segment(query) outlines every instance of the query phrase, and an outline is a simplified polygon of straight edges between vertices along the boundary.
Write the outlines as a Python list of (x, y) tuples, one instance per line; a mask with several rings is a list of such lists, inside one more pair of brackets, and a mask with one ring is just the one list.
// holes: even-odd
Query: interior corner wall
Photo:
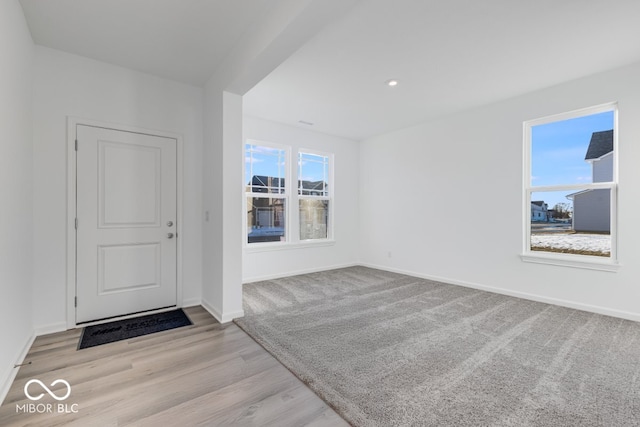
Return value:
[(335, 154), (334, 165), (335, 191), (334, 196), (334, 234), (335, 244), (329, 246), (295, 245), (291, 247), (257, 251), (253, 248), (245, 246), (243, 252), (243, 281), (248, 282), (352, 265), (358, 263), (358, 235), (359, 213), (358, 190), (359, 168), (359, 143), (352, 140), (332, 136), (269, 121), (245, 116), (243, 125), (244, 139), (250, 139), (290, 146), (294, 155), (299, 148), (314, 149)]
[(241, 241), (242, 219), (242, 200), (240, 191), (241, 187), (243, 151), (242, 146), (243, 119), (242, 114), (242, 95), (227, 92), (223, 92), (223, 119), (224, 123), (222, 131), (223, 153), (223, 196), (222, 200), (223, 210), (223, 270), (222, 274), (223, 292), (223, 309), (221, 321), (225, 322), (244, 315), (243, 309), (242, 280), (242, 250)]
[(241, 229), (242, 205), (241, 201), (242, 129), (242, 96), (224, 91), (217, 86), (214, 78), (207, 85), (205, 91), (205, 136), (203, 161), (204, 173), (203, 198), (205, 217), (203, 232), (203, 275), (202, 298), (203, 306), (221, 322), (226, 322), (243, 315), (242, 306), (241, 267), (242, 260), (241, 243)]
[(201, 297), (202, 273), (202, 198), (203, 89), (44, 47), (37, 46), (35, 58), (34, 101), (34, 147), (35, 151), (34, 216), (35, 249), (34, 292), (35, 324), (39, 331), (47, 332), (64, 329), (66, 325), (66, 276), (67, 154), (67, 116), (180, 134), (183, 138), (183, 220), (181, 237), (183, 248), (183, 302), (188, 304), (199, 303)]
[(221, 201), (223, 197), (223, 190), (222, 185), (223, 177), (222, 158), (223, 150), (221, 130), (223, 126), (223, 99), (221, 93), (208, 84), (205, 90), (204, 113), (204, 122), (205, 128), (204, 135), (202, 165), (203, 169), (203, 208), (204, 214), (202, 251), (203, 265), (202, 305), (219, 320), (221, 319), (223, 300), (222, 271), (223, 267), (223, 237), (222, 233), (223, 207)]
[(32, 304), (33, 234), (33, 196), (32, 87), (34, 47), (20, 4), (17, 0), (0, 1), (0, 133), (0, 202), (2, 206), (0, 212), (0, 404), (4, 398), (16, 370), (14, 366), (25, 353), (34, 333)]
[[(640, 320), (640, 265), (637, 261), (640, 255), (636, 236), (640, 235), (638, 188), (640, 184), (640, 86), (638, 82), (640, 63), (531, 93), (515, 98), (369, 139), (361, 143), (360, 208), (362, 219), (360, 226), (360, 254), (365, 264), (436, 279), (623, 317)], [(526, 263), (519, 258), (523, 245), (523, 121), (606, 103), (617, 100), (619, 108), (619, 134), (618, 244), (620, 268), (617, 273)]]

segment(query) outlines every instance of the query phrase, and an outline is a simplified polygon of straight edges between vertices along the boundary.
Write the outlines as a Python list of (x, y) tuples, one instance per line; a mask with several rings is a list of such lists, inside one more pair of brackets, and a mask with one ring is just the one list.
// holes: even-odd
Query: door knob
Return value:
[(174, 233), (168, 233), (167, 236), (170, 240), (171, 239), (174, 237)]
[(169, 227), (173, 226), (173, 222), (172, 221), (168, 221), (167, 224), (168, 228)]

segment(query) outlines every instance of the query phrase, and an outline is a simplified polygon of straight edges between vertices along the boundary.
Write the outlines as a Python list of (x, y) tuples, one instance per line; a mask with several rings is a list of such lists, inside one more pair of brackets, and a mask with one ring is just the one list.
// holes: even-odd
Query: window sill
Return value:
[(312, 248), (334, 246), (336, 241), (332, 239), (323, 239), (321, 240), (310, 241), (290, 242), (262, 243), (256, 243), (249, 245), (245, 245), (244, 248), (245, 253), (255, 253), (273, 251), (290, 250), (294, 250)]
[(576, 268), (595, 270), (611, 272), (617, 272), (621, 265), (618, 262), (607, 259), (603, 259), (598, 257), (582, 255), (568, 255), (545, 253), (525, 253), (520, 255), (523, 262), (535, 263), (569, 267)]

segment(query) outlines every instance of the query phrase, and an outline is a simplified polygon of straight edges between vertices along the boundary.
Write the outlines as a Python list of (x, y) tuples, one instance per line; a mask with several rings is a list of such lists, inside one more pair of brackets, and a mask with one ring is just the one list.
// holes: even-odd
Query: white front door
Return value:
[(177, 139), (83, 125), (77, 125), (76, 130), (77, 145), (76, 162), (77, 189), (76, 216), (77, 220), (76, 243), (76, 322), (80, 323), (173, 306), (177, 304), (177, 246), (176, 242), (177, 190)]

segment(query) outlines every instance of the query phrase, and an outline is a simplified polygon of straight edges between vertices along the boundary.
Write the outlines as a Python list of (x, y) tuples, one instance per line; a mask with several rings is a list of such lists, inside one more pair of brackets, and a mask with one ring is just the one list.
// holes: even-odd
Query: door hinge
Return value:
[(77, 231), (78, 227), (78, 218), (75, 218), (75, 228)]
[(75, 151), (78, 151), (78, 141), (76, 138), (75, 143)]
[(77, 295), (75, 298), (74, 296), (74, 305), (77, 309), (77, 301), (78, 303), (77, 299)]

